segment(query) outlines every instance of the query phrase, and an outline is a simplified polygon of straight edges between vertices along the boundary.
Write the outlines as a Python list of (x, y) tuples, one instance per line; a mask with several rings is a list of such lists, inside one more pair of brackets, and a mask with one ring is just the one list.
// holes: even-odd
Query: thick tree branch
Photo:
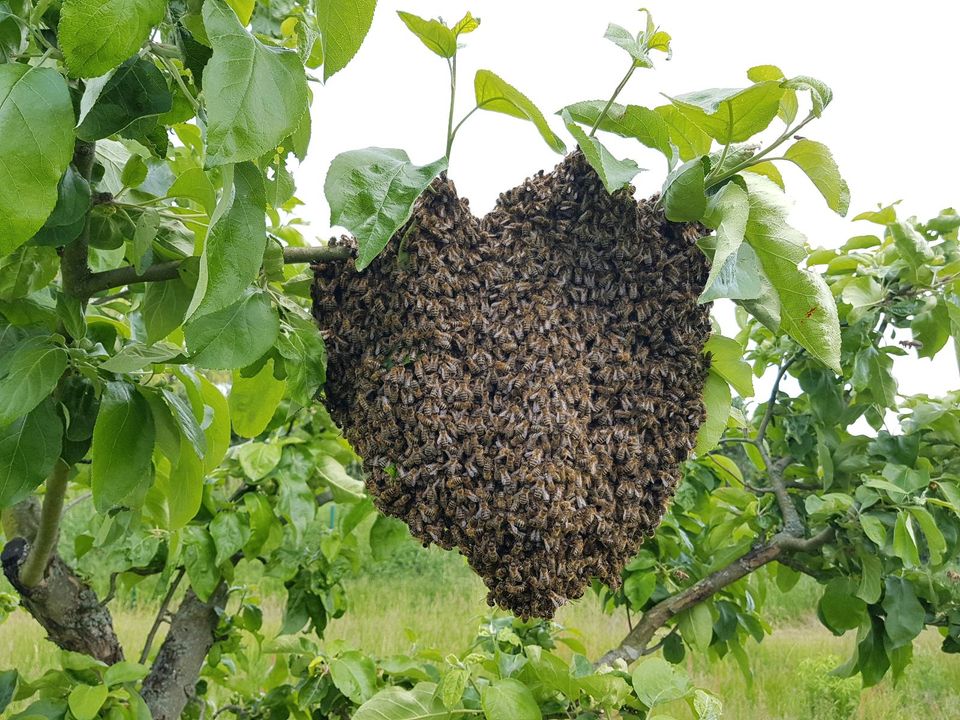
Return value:
[(19, 582), (28, 589), (39, 584), (44, 578), (45, 572), (56, 546), (59, 535), (59, 529), (68, 479), (71, 467), (62, 461), (58, 460), (51, 475), (45, 483), (46, 488), (36, 535), (29, 548), (27, 556), (19, 570)]
[(171, 622), (171, 627), (148, 674), (143, 683), (141, 694), (154, 720), (177, 720), (189, 701), (194, 697), (196, 684), (204, 661), (216, 638), (215, 633), (219, 620), (218, 611), (223, 608), (227, 595), (226, 583), (221, 583), (206, 603), (199, 599), (191, 589), (187, 591)]
[[(178, 278), (181, 261), (170, 261), (150, 266), (139, 274), (133, 266), (126, 266), (111, 270), (89, 274), (82, 285), (82, 296), (88, 297), (107, 290), (139, 283), (164, 281)], [(332, 261), (348, 259), (353, 256), (353, 250), (343, 246), (319, 246), (315, 247), (287, 247), (283, 249), (284, 264), (290, 264)]]
[(19, 571), (27, 553), (28, 543), (24, 537), (15, 537), (5, 544), (2, 554), (3, 572), (20, 596), (21, 604), (47, 632), (50, 640), (63, 649), (88, 655), (110, 665), (123, 659), (123, 652), (114, 630), (109, 610), (101, 604), (92, 589), (76, 576), (70, 567), (55, 553), (50, 560), (43, 581), (33, 587), (26, 587), (20, 582)]
[(750, 574), (766, 564), (794, 552), (813, 552), (834, 538), (834, 529), (828, 528), (809, 539), (798, 538), (780, 533), (767, 544), (756, 547), (729, 565), (703, 578), (692, 585), (660, 602), (647, 610), (619, 646), (608, 652), (598, 660), (600, 664), (611, 663), (620, 658), (630, 663), (653, 651), (647, 648), (656, 632), (675, 616), (707, 599), (724, 588)]
[[(61, 256), (61, 273), (63, 289), (67, 295), (85, 299), (84, 288), (90, 274), (90, 270), (88, 262), (89, 246), (90, 222), (88, 213), (82, 231), (76, 239), (64, 246)], [(77, 140), (75, 147), (73, 163), (80, 175), (88, 181), (91, 177), (95, 159), (96, 143)]]

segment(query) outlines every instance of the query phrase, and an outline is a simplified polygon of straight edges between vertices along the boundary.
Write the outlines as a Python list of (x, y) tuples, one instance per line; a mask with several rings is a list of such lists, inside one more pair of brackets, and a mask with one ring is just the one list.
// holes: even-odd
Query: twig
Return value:
[[(139, 274), (134, 266), (130, 266), (89, 274), (82, 286), (82, 296), (89, 297), (102, 291), (139, 283), (171, 280), (178, 277), (182, 261), (170, 261), (150, 266)], [(354, 251), (348, 247), (288, 247), (283, 249), (283, 258), (285, 264), (331, 261), (349, 259)]]
[(765, 437), (766, 431), (772, 418), (773, 412), (775, 406), (780, 384), (788, 369), (798, 359), (799, 353), (782, 364), (781, 364), (772, 388), (764, 415), (758, 428), (757, 435), (755, 439), (755, 443), (762, 443)]
[(144, 646), (140, 654), (139, 663), (144, 664), (148, 658), (153, 642), (170, 604), (178, 586), (185, 574), (185, 568), (181, 567), (171, 584), (160, 606), (156, 617), (146, 638)]

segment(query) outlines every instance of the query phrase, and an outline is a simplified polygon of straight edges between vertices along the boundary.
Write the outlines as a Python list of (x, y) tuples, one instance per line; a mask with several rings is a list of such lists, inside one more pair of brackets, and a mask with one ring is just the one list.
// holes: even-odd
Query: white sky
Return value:
[[(745, 73), (753, 65), (776, 64), (789, 76), (801, 74), (816, 76), (834, 88), (834, 100), (822, 119), (807, 126), (801, 134), (829, 145), (852, 192), (850, 216), (901, 198), (900, 215), (934, 216), (942, 207), (960, 204), (960, 189), (955, 168), (960, 164), (960, 95), (957, 81), (960, 4), (917, 0), (912, 3), (813, 1), (792, 4), (753, 0), (731, 1), (677, 0), (650, 4), (656, 23), (673, 36), (674, 58), (668, 62), (658, 59), (656, 70), (638, 70), (619, 100), (653, 107), (666, 101), (657, 93), (676, 94), (713, 87), (739, 87), (748, 84)], [(459, 53), (458, 119), (473, 106), (473, 72), (488, 68), (531, 97), (571, 149), (575, 145), (552, 112), (574, 101), (607, 98), (629, 65), (626, 54), (602, 37), (609, 21), (636, 31), (645, 17), (636, 11), (640, 1), (452, 0), (381, 0), (371, 31), (355, 60), (324, 87), (314, 84), (313, 139), (308, 159), (296, 174), (303, 215), (320, 238), (332, 234), (322, 188), (329, 161), (340, 151), (371, 146), (404, 148), (418, 165), (443, 155), (448, 97), (447, 64), (422, 46), (395, 15), (398, 9), (454, 22), (468, 9), (483, 22)], [(479, 112), (464, 125), (454, 146), (449, 174), (476, 214), (490, 210), (498, 195), (541, 168), (551, 168), (561, 159), (546, 146), (531, 124), (498, 114)], [(876, 226), (833, 216), (811, 185), (794, 168), (782, 168), (789, 192), (797, 201), (792, 221), (817, 246), (837, 246), (851, 235), (872, 232)], [(950, 345), (933, 360), (898, 359), (896, 370), (902, 393), (940, 393), (960, 387), (956, 358)], [(629, 154), (650, 170), (636, 179), (639, 196), (658, 191), (666, 169), (662, 156), (637, 144), (608, 137), (603, 139), (618, 156)]]

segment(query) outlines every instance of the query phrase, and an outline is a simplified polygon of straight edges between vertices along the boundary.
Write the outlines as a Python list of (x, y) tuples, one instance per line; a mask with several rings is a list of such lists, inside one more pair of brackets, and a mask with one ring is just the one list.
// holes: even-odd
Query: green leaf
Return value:
[(915, 229), (911, 223), (904, 221), (892, 222), (888, 227), (900, 256), (915, 270), (922, 268), (934, 258), (934, 253), (928, 241)]
[(252, 364), (272, 347), (279, 333), (279, 316), (266, 293), (249, 290), (245, 296), (231, 306), (189, 321), (184, 327), (184, 336), (193, 361), (198, 367), (213, 369), (228, 369), (242, 367)]
[(108, 696), (108, 689), (106, 685), (91, 686), (81, 684), (73, 688), (68, 697), (68, 705), (75, 720), (94, 720), (98, 715), (100, 710)]
[(935, 567), (939, 566), (947, 548), (945, 537), (931, 514), (923, 507), (916, 506), (908, 509), (922, 531), (926, 541), (930, 564)]
[(216, 557), (215, 561), (218, 566), (222, 565), (242, 549), (249, 539), (251, 534), (250, 528), (242, 524), (239, 515), (234, 512), (222, 510), (213, 519), (209, 525), (209, 531), (216, 547)]
[(235, 165), (233, 173), (233, 196), (228, 209), (215, 223), (208, 236), (201, 258), (201, 277), (206, 277), (206, 288), (202, 299), (194, 314), (194, 318), (224, 309), (238, 300), (246, 288), (258, 277), (263, 259), (266, 242), (265, 206), (266, 202), (263, 178), (259, 170), (253, 163), (246, 162)]
[(753, 396), (752, 370), (750, 364), (744, 360), (745, 350), (736, 340), (713, 333), (708, 340), (703, 351), (711, 354), (710, 367), (733, 387), (741, 397), (746, 398)]
[(324, 63), (323, 76), (324, 82), (345, 67), (353, 58), (361, 46), (371, 26), (377, 0), (320, 0), (316, 5), (317, 23), (322, 36), (322, 44)]
[[(749, 244), (743, 242), (733, 255), (729, 256), (720, 268), (710, 287), (700, 296), (699, 301), (703, 303), (722, 298), (730, 298), (745, 306), (756, 316), (767, 315), (770, 320), (769, 324), (775, 331), (779, 326), (779, 302), (773, 289), (760, 266), (759, 260), (755, 252)], [(714, 254), (714, 249), (718, 240), (718, 234), (699, 239), (698, 244), (709, 257)]]
[(600, 141), (593, 137), (589, 137), (573, 120), (567, 112), (563, 110), (562, 117), (568, 130), (574, 137), (588, 162), (598, 175), (608, 193), (613, 193), (627, 186), (637, 174), (641, 170), (635, 161), (628, 159), (620, 160), (614, 157)]
[(692, 649), (702, 653), (706, 653), (711, 643), (713, 635), (713, 620), (708, 606), (701, 602), (681, 613), (677, 620), (682, 637)]
[(18, 688), (19, 682), (19, 673), (15, 670), (5, 670), (0, 672), (0, 713), (4, 712), (12, 700)]
[(886, 544), (887, 540), (886, 528), (882, 522), (877, 516), (869, 514), (860, 514), (859, 518), (861, 526), (866, 536), (882, 550)]
[[(660, 151), (671, 163), (675, 152), (670, 139), (670, 129), (663, 117), (658, 112), (642, 106), (612, 103), (598, 125), (599, 130), (610, 132), (622, 137), (635, 139), (646, 146)], [(564, 107), (560, 114), (567, 112), (573, 121), (592, 128), (607, 105), (606, 101), (585, 101)]]
[(63, 426), (51, 399), (47, 399), (30, 412), (11, 423), (0, 427), (0, 508), (11, 506), (24, 499), (50, 475), (61, 452)]
[[(796, 91), (790, 90), (783, 93), (778, 111), (778, 115), (788, 127), (795, 120), (798, 109)], [(761, 65), (750, 68), (747, 72), (748, 79), (753, 82), (770, 81), (768, 80), (782, 81), (785, 77), (780, 68), (774, 65)]]
[(101, 368), (110, 372), (122, 374), (136, 372), (150, 365), (164, 363), (180, 355), (181, 348), (170, 343), (161, 342), (153, 345), (145, 345), (141, 343), (135, 342), (125, 346), (115, 355), (109, 358), (101, 364)]
[[(308, 111), (308, 94), (304, 68), (296, 52), (265, 45), (245, 30), (231, 8), (222, 0), (208, 0), (202, 4), (204, 24), (214, 52), (203, 73), (204, 87), (217, 89), (212, 93), (205, 93), (208, 123), (207, 136), (207, 166), (215, 166), (257, 159), (278, 146), (297, 129), (303, 116)], [(320, 3), (321, 13), (332, 5), (347, 4), (329, 1)]]
[(911, 329), (914, 340), (921, 344), (916, 353), (918, 357), (933, 358), (946, 344), (950, 338), (952, 329), (950, 314), (948, 305), (942, 297), (932, 297), (923, 311), (916, 314), (911, 322)]
[(141, 664), (129, 661), (119, 661), (105, 670), (103, 678), (104, 685), (109, 686), (117, 685), (131, 682), (135, 682), (146, 677), (149, 672), (149, 668)]
[(203, 459), (197, 455), (190, 443), (181, 437), (177, 455), (168, 475), (158, 474), (155, 483), (166, 499), (168, 516), (168, 529), (175, 530), (182, 528), (192, 520), (200, 509), (203, 495), (204, 463)]
[(209, 216), (213, 215), (217, 202), (216, 192), (206, 172), (200, 168), (196, 167), (187, 169), (178, 176), (167, 192), (167, 198), (185, 198), (195, 201)]
[(372, 697), (376, 688), (376, 669), (372, 661), (357, 651), (348, 651), (330, 661), (330, 674), (334, 684), (340, 692), (356, 704), (362, 704)]
[(67, 366), (67, 354), (63, 348), (52, 343), (49, 337), (33, 337), (17, 345), (13, 350), (0, 357), (0, 426), (7, 425), (15, 419), (29, 412), (53, 391)]
[(859, 391), (867, 391), (875, 402), (885, 407), (896, 407), (897, 384), (893, 374), (893, 358), (888, 354), (879, 350), (874, 345), (860, 349), (855, 358), (853, 372), (851, 380), (853, 387)]
[(473, 17), (470, 11), (467, 11), (463, 17), (454, 25), (452, 29), (455, 35), (469, 34), (479, 28), (481, 22), (479, 18)]
[(662, 117), (669, 129), (670, 140), (676, 147), (681, 160), (686, 161), (708, 153), (712, 144), (710, 136), (692, 122), (676, 107), (672, 105), (663, 105), (653, 110)]
[(288, 327), (284, 327), (277, 348), (283, 358), (287, 376), (286, 382), (291, 399), (304, 406), (308, 406), (313, 400), (316, 393), (326, 380), (327, 353), (323, 339), (317, 326), (313, 321), (290, 314), (287, 318)]
[[(748, 195), (738, 183), (729, 182), (707, 201), (703, 222), (716, 230), (716, 241), (710, 272), (699, 300), (704, 303), (721, 297), (730, 297), (736, 299), (754, 299), (760, 287), (728, 282), (726, 278), (736, 274), (735, 268), (727, 268), (729, 263), (737, 263), (739, 251), (743, 243), (750, 209)], [(717, 293), (733, 291), (734, 295)], [(718, 283), (724, 274), (724, 282)]]
[(633, 60), (634, 67), (641, 68), (653, 68), (653, 63), (649, 55), (652, 50), (656, 50), (666, 53), (668, 60), (672, 53), (670, 49), (670, 35), (665, 32), (656, 30), (653, 24), (649, 11), (641, 10), (647, 13), (647, 28), (635, 37), (627, 30), (621, 26), (610, 23), (605, 33), (604, 38), (610, 41), (628, 53)]
[[(172, 99), (166, 80), (160, 70), (151, 61), (135, 56), (123, 64), (112, 74), (93, 101), (92, 107), (85, 109), (82, 103), (80, 122), (76, 130), (78, 138), (90, 141), (98, 140), (123, 131), (133, 123), (157, 116), (170, 110), (172, 105)], [(136, 186), (140, 183), (131, 183), (122, 178), (126, 186)]]
[(646, 707), (651, 709), (660, 704), (673, 701), (684, 697), (690, 692), (688, 679), (682, 671), (660, 658), (651, 658), (640, 662), (632, 672), (632, 683), (638, 698)]
[(829, 288), (819, 275), (798, 268), (798, 264), (806, 257), (805, 237), (785, 222), (788, 211), (782, 191), (765, 178), (750, 173), (742, 177), (746, 180), (750, 202), (750, 213), (746, 234), (747, 240), (756, 252), (767, 277), (779, 295), (781, 328), (814, 357), (836, 372), (840, 374), (840, 330), (837, 309)]
[(0, 222), (0, 256), (7, 255), (32, 237), (43, 225), (58, 201), (58, 182), (70, 163), (74, 144), (74, 113), (65, 79), (56, 70), (17, 63), (0, 63), (0, 156), (4, 159), (0, 166)]
[(825, 625), (836, 635), (841, 635), (848, 630), (859, 627), (867, 616), (867, 610), (866, 603), (854, 594), (855, 583), (851, 578), (837, 577), (827, 583), (818, 605), (818, 614)]
[(699, 221), (703, 216), (707, 207), (707, 199), (705, 193), (705, 172), (706, 158), (700, 157), (688, 161), (670, 172), (665, 179), (662, 190), (662, 201), (667, 219), (676, 222)]
[(873, 277), (866, 276), (852, 278), (849, 283), (845, 284), (841, 296), (843, 301), (855, 308), (871, 307), (883, 301), (886, 293)]
[(396, 548), (410, 537), (407, 527), (404, 523), (396, 519), (378, 514), (370, 532), (370, 547), (375, 561), (380, 561), (390, 558)]
[(361, 270), (369, 265), (383, 249), (391, 238), (410, 218), (416, 200), (438, 174), (446, 168), (448, 162), (443, 158), (425, 166), (417, 166), (411, 163), (406, 153), (401, 150), (370, 147), (362, 150), (347, 151), (336, 156), (330, 165), (324, 185), (324, 191), (331, 210), (331, 224), (345, 227), (356, 237), (359, 249), (356, 267)]
[(231, 389), (228, 399), (231, 419), (235, 433), (241, 437), (252, 438), (263, 432), (272, 418), (284, 394), (287, 382), (274, 378), (274, 359), (268, 359), (256, 374), (245, 378), (241, 372), (234, 371)]
[(447, 720), (453, 717), (452, 713), (446, 709), (430, 684), (423, 683), (410, 690), (397, 686), (389, 687), (376, 694), (357, 709), (352, 716), (353, 720)]
[(441, 57), (451, 58), (457, 53), (457, 37), (455, 32), (439, 21), (432, 19), (428, 20), (408, 12), (398, 11), (398, 15), (410, 31), (414, 33), (428, 49)]
[(253, 483), (262, 479), (278, 465), (282, 455), (282, 446), (273, 443), (261, 442), (252, 442), (241, 445), (236, 451), (238, 460), (244, 472)]
[(724, 144), (743, 142), (768, 127), (778, 111), (783, 91), (778, 81), (763, 81), (743, 89), (714, 89), (694, 92), (670, 98), (672, 102), (687, 119), (712, 138)]
[(779, 170), (773, 162), (765, 161), (748, 167), (743, 171), (759, 174), (765, 176), (777, 185), (781, 190), (785, 189), (784, 180)]
[(823, 196), (829, 208), (844, 217), (849, 209), (850, 195), (848, 186), (841, 176), (837, 165), (828, 147), (821, 143), (806, 139), (800, 139), (787, 149), (783, 157), (797, 165), (807, 175)]
[(478, 70), (475, 76), (475, 92), (476, 102), (479, 109), (502, 113), (514, 117), (531, 121), (552, 150), (562, 154), (566, 152), (566, 147), (560, 138), (552, 131), (540, 110), (522, 93), (489, 70)]
[(919, 553), (914, 530), (909, 513), (902, 509), (898, 514), (894, 530), (893, 548), (894, 552), (903, 562), (905, 567), (911, 568), (920, 567)]
[(782, 82), (783, 89), (792, 90), (809, 91), (811, 95), (812, 105), (812, 112), (816, 117), (820, 117), (824, 108), (832, 101), (833, 94), (831, 89), (824, 83), (814, 78), (807, 76), (798, 76)]
[(89, 182), (70, 164), (58, 184), (56, 205), (40, 229), (30, 242), (35, 245), (58, 246), (67, 244), (78, 236), (84, 227), (87, 213), (90, 208), (91, 192)]
[(494, 679), (481, 690), (481, 704), (486, 720), (540, 720), (542, 716), (540, 709), (532, 693), (524, 684), (514, 678)]
[(183, 532), (183, 560), (190, 585), (199, 599), (204, 602), (208, 601), (220, 583), (221, 573), (216, 561), (216, 546), (210, 534), (205, 528), (196, 526), (187, 526)]
[(321, 480), (326, 482), (336, 502), (350, 503), (360, 501), (364, 496), (364, 486), (363, 482), (349, 475), (343, 465), (331, 456), (322, 456), (317, 462), (316, 468)]
[(146, 341), (151, 344), (158, 342), (180, 327), (193, 295), (193, 289), (179, 279), (160, 282), (147, 283), (141, 307), (141, 314), (146, 332)]
[(881, 578), (882, 566), (880, 558), (865, 548), (859, 548), (858, 555), (861, 566), (861, 579), (856, 594), (858, 598), (869, 604), (874, 604), (880, 599), (882, 590)]
[(700, 427), (697, 437), (695, 451), (698, 456), (702, 455), (716, 447), (726, 427), (732, 400), (729, 386), (726, 380), (711, 369), (705, 383), (703, 400), (706, 412), (706, 419)]
[(154, 27), (162, 21), (167, 5), (166, 0), (64, 0), (60, 16), (58, 38), (68, 67), (73, 75), (85, 78), (91, 78), (103, 75), (135, 54), (149, 37)]
[(891, 650), (909, 645), (912, 641), (923, 629), (925, 622), (925, 611), (917, 598), (912, 584), (903, 578), (895, 576), (888, 576), (885, 580), (885, 591), (882, 606), (886, 614), (884, 630), (891, 643)]
[(191, 403), (195, 416), (202, 420), (206, 418), (206, 408), (210, 408), (212, 417), (207, 425), (205, 421), (204, 433), (206, 446), (206, 452), (204, 458), (204, 471), (208, 473), (217, 468), (230, 446), (231, 435), (230, 431), (231, 425), (229, 414), (228, 402), (218, 387), (203, 376), (197, 376), (202, 404), (195, 404), (195, 400), (191, 396)]
[(0, 258), (0, 300), (9, 301), (25, 297), (44, 288), (55, 278), (59, 268), (60, 259), (55, 249), (50, 247), (37, 247), (28, 245), (19, 247), (11, 254)]
[(147, 402), (136, 390), (134, 386), (125, 382), (112, 381), (105, 383), (93, 436), (91, 475), (91, 487), (96, 508), (102, 513), (121, 503), (134, 492), (148, 486), (152, 480), (151, 458), (155, 440), (155, 427), (152, 413)]
[(629, 601), (632, 608), (636, 611), (640, 611), (652, 595), (656, 587), (657, 575), (652, 572), (632, 572), (626, 578), (623, 585), (623, 592)]

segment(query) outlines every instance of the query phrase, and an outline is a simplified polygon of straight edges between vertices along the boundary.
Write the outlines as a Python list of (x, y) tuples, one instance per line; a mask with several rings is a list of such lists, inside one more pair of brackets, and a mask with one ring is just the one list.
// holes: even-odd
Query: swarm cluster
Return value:
[(696, 244), (698, 228), (668, 223), (653, 201), (636, 202), (627, 190), (610, 196), (579, 151), (503, 195), (488, 216), (477, 220), (446, 177), (438, 179), (419, 201), (410, 224), (363, 273), (337, 262), (315, 266), (314, 313), (328, 341), (328, 407), (367, 464), (370, 489), (380, 509), (405, 521), (418, 539), (461, 550), (489, 587), (488, 600), (525, 617), (550, 617), (566, 599), (579, 597), (593, 577), (617, 586), (622, 567), (658, 524), (679, 479), (678, 465), (688, 454), (704, 416), (701, 397), (708, 361), (701, 352), (709, 333), (708, 309), (696, 302), (709, 268)]

